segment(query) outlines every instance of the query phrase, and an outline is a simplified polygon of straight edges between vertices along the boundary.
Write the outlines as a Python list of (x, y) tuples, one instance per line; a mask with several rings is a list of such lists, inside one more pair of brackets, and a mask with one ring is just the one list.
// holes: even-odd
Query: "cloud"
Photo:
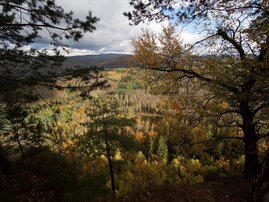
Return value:
[[(152, 30), (154, 32), (160, 32), (163, 25), (169, 25), (168, 21), (161, 23), (152, 22), (143, 24), (136, 26), (130, 26), (127, 17), (123, 16), (123, 12), (132, 10), (128, 0), (77, 0), (73, 1), (61, 0), (56, 0), (56, 3), (60, 5), (67, 11), (73, 10), (75, 17), (83, 18), (87, 15), (89, 11), (92, 11), (92, 14), (100, 19), (96, 26), (97, 29), (91, 33), (86, 33), (82, 39), (78, 42), (70, 41), (62, 41), (70, 47), (69, 49), (70, 53), (74, 55), (81, 54), (89, 54), (109, 52), (114, 52), (129, 53), (133, 51), (131, 40), (141, 35), (142, 31), (140, 29), (145, 28)], [(41, 47), (48, 48), (50, 38), (47, 32), (41, 32), (41, 38), (37, 39), (33, 45), (33, 47)], [(197, 36), (189, 33), (182, 33), (182, 37), (184, 41), (191, 41), (197, 38)]]
[(181, 32), (180, 36), (184, 43), (188, 43), (192, 44), (200, 40), (201, 40), (201, 36), (200, 35), (195, 33), (186, 32), (182, 31), (184, 32)]

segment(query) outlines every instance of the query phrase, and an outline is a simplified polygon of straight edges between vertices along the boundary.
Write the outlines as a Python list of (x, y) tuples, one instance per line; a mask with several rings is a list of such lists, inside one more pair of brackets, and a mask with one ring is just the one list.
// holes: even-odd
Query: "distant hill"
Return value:
[(91, 55), (75, 56), (67, 57), (63, 64), (64, 68), (72, 68), (77, 67), (86, 68), (92, 66), (102, 67), (107, 68), (121, 68), (128, 67), (131, 62), (132, 64), (133, 59), (133, 55), (123, 54), (101, 54), (99, 55)]

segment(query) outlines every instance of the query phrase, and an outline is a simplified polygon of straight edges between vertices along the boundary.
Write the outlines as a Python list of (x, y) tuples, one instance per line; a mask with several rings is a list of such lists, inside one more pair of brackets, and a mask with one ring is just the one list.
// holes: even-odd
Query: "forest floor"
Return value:
[(240, 180), (241, 181), (236, 181), (224, 182), (220, 181), (214, 182), (209, 182), (191, 185), (180, 187), (165, 187), (153, 188), (135, 196), (131, 199), (122, 200), (122, 201), (157, 202), (217, 202), (242, 202), (247, 201), (250, 186), (248, 182)]
[[(112, 200), (113, 196), (112, 192), (105, 194), (97, 199), (91, 199), (91, 196), (83, 200), (77, 200), (73, 199), (68, 201), (72, 202), (83, 201), (109, 202), (242, 202), (247, 201), (250, 188), (250, 182), (247, 181), (240, 178), (235, 178), (227, 180), (223, 179), (214, 181), (182, 186), (153, 186), (150, 188), (123, 199), (124, 198)], [(64, 201), (61, 194), (61, 189), (56, 192), (51, 192), (47, 190), (43, 186), (45, 182), (40, 178), (28, 174), (28, 181), (26, 182), (22, 174), (21, 182), (19, 178), (13, 183), (13, 187), (16, 191), (13, 196), (11, 192), (4, 193), (9, 190), (0, 190), (0, 201), (17, 202), (57, 202)]]

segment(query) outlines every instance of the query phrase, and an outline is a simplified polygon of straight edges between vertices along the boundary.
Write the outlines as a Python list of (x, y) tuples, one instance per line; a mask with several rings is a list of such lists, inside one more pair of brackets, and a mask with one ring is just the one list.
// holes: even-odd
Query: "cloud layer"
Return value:
[[(127, 17), (123, 16), (123, 12), (128, 11), (132, 9), (127, 0), (77, 0), (73, 1), (69, 0), (56, 0), (56, 3), (60, 5), (67, 11), (73, 10), (75, 17), (84, 18), (88, 13), (88, 11), (92, 11), (93, 15), (101, 19), (96, 26), (97, 29), (92, 33), (86, 33), (83, 39), (78, 42), (70, 41), (64, 42), (70, 47), (69, 51), (71, 55), (80, 55), (102, 53), (114, 52), (127, 53), (131, 53), (133, 50), (131, 43), (131, 40), (137, 37), (142, 33), (141, 29), (146, 28), (151, 30), (155, 32), (160, 32), (163, 25), (168, 25), (168, 22), (163, 22), (162, 24), (158, 24), (154, 22), (138, 25), (140, 26), (130, 26)], [(47, 33), (43, 32), (41, 35), (42, 37), (33, 44), (33, 48), (49, 48), (48, 41), (49, 43), (49, 37)], [(182, 39), (186, 42), (190, 42), (194, 41), (198, 39), (197, 35), (186, 33), (188, 32), (182, 32)]]

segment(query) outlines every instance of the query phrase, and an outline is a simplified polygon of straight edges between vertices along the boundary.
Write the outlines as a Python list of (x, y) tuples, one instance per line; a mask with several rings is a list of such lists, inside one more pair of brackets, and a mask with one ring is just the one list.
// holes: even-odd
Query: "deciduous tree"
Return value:
[[(142, 67), (149, 68), (170, 73), (177, 74), (179, 79), (186, 78), (194, 78), (199, 80), (206, 84), (211, 93), (217, 97), (220, 101), (228, 104), (227, 108), (223, 111), (221, 115), (232, 114), (236, 117), (230, 124), (235, 124), (242, 129), (245, 148), (245, 174), (249, 177), (255, 175), (259, 169), (259, 165), (257, 147), (257, 141), (263, 137), (268, 136), (268, 115), (261, 116), (268, 111), (269, 103), (269, 69), (268, 65), (269, 47), (269, 2), (265, 0), (254, 1), (250, 0), (237, 1), (225, 0), (215, 0), (217, 1), (206, 0), (202, 1), (198, 0), (191, 1), (175, 0), (163, 0), (159, 1), (151, 0), (144, 1), (140, 0), (131, 0), (130, 3), (134, 8), (133, 12), (125, 13), (134, 25), (147, 20), (161, 20), (168, 19), (172, 23), (189, 23), (201, 32), (204, 38), (196, 43), (192, 44), (191, 48), (186, 49), (182, 49), (173, 32), (164, 31), (163, 38), (151, 33), (147, 33), (143, 36), (135, 41), (136, 55)], [(199, 50), (201, 54), (199, 58), (189, 51), (197, 45), (202, 45)], [(210, 48), (210, 52), (205, 52), (203, 47)]]

